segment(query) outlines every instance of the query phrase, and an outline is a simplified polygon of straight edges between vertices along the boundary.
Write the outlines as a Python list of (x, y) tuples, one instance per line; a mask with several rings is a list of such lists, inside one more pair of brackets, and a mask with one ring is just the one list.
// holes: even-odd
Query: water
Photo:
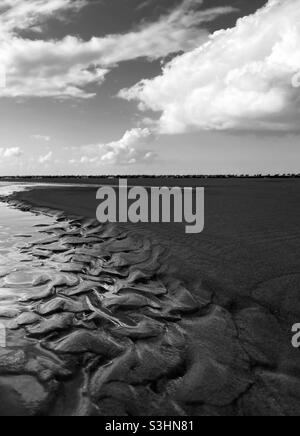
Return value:
[[(10, 207), (5, 203), (0, 203), (0, 319), (1, 325), (6, 325), (15, 315), (30, 309), (21, 300), (25, 299), (31, 295), (32, 291), (30, 287), (35, 278), (41, 275), (44, 266), (21, 248), (30, 244), (40, 236), (37, 226), (43, 226), (52, 224), (54, 219), (44, 216), (38, 216), (31, 213), (21, 211)], [(0, 195), (9, 195), (17, 190), (23, 190), (24, 186), (1, 185), (0, 190)], [(49, 271), (49, 267), (44, 269)]]

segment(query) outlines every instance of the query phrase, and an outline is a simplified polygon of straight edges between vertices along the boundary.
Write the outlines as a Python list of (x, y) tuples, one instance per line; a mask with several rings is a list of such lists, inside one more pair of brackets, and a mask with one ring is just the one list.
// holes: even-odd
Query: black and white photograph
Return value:
[(50, 417), (54, 416), (99, 417), (99, 430), (105, 434), (122, 432), (133, 434), (164, 432), (200, 434), (200, 417), (257, 416), (300, 416), (300, 0), (0, 0), (0, 416)]

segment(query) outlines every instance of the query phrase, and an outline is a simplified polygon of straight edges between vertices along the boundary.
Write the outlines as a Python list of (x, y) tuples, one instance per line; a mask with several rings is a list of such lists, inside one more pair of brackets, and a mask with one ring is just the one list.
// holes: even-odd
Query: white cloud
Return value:
[(299, 130), (300, 98), (299, 89), (292, 86), (292, 78), (300, 69), (300, 0), (269, 0), (267, 5), (252, 15), (240, 19), (234, 28), (220, 31), (213, 34), (208, 42), (172, 60), (163, 70), (162, 75), (150, 80), (145, 80), (130, 89), (121, 91), (120, 96), (129, 100), (139, 100), (141, 109), (147, 108), (162, 113), (159, 123), (159, 131), (165, 133), (177, 133), (192, 129), (234, 129)]
[[(87, 4), (86, 0), (25, 0), (1, 0), (0, 10), (1, 18), (1, 32), (9, 32), (32, 28), (35, 30), (38, 25), (42, 24), (44, 20), (52, 16), (57, 16), (57, 12), (72, 10), (78, 10)], [(38, 26), (36, 30), (40, 30)]]
[(53, 153), (52, 151), (48, 151), (50, 152), (45, 155), (41, 156), (40, 156), (38, 160), (40, 164), (44, 164), (48, 162), (52, 159)]
[[(8, 45), (2, 47), (3, 55), (6, 66), (6, 87), (1, 89), (0, 95), (10, 97), (26, 97), (30, 96), (43, 97), (67, 97), (88, 98), (94, 96), (94, 93), (85, 92), (84, 87), (92, 83), (102, 83), (105, 76), (108, 70), (97, 66), (91, 66), (96, 57), (92, 44), (81, 42), (76, 37), (67, 37), (61, 41), (53, 41), (27, 40), (13, 37)], [(89, 48), (86, 44), (90, 44)]]
[(151, 162), (157, 156), (149, 150), (140, 149), (139, 147), (148, 143), (152, 138), (152, 134), (150, 130), (146, 128), (136, 128), (126, 132), (120, 140), (103, 145), (99, 145), (100, 152), (102, 153), (101, 161), (104, 163), (113, 164), (119, 164), (124, 165), (128, 164), (145, 163)]
[(13, 147), (11, 148), (0, 148), (0, 159), (9, 159), (17, 157), (19, 157), (23, 154), (22, 153), (19, 147)]
[(80, 150), (83, 154), (78, 158), (72, 158), (68, 163), (77, 164), (113, 165), (122, 165), (145, 164), (152, 163), (156, 158), (156, 153), (149, 149), (148, 146), (153, 139), (153, 133), (147, 128), (136, 128), (127, 131), (120, 140), (119, 140), (104, 144), (96, 144), (83, 146)]
[(174, 52), (191, 50), (207, 39), (208, 33), (204, 30), (199, 30), (199, 25), (203, 26), (221, 15), (234, 11), (232, 7), (222, 7), (198, 10), (198, 6), (203, 4), (203, 0), (187, 0), (154, 23), (145, 23), (133, 31), (124, 34), (108, 35), (101, 38), (95, 37), (88, 41), (84, 41), (74, 36), (68, 36), (60, 40), (25, 39), (16, 34), (16, 29), (40, 25), (47, 17), (72, 7), (78, 8), (84, 5), (83, 1), (65, 0), (6, 0), (12, 6), (8, 11), (0, 13), (0, 24), (2, 28), (0, 35), (0, 58), (6, 69), (6, 87), (0, 89), (0, 96), (13, 97), (24, 97), (28, 96), (45, 97), (67, 97), (88, 98), (93, 97), (96, 93), (85, 90), (86, 86), (90, 84), (101, 84), (105, 78), (106, 74), (120, 62), (142, 57), (157, 59)]

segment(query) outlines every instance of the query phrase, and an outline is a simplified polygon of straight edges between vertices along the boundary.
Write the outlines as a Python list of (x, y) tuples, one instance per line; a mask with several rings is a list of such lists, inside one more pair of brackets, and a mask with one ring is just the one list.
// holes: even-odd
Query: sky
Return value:
[(300, 0), (168, 0), (0, 0), (0, 175), (62, 175), (155, 174), (246, 174), (300, 173)]

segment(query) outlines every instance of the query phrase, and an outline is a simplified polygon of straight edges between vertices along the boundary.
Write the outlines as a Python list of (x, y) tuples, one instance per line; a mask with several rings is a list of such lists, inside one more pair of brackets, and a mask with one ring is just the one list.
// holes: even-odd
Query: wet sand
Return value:
[[(15, 403), (16, 391), (23, 399), (19, 405), (25, 414), (146, 415), (295, 415), (300, 413), (300, 368), (299, 351), (291, 347), (291, 326), (300, 321), (299, 287), (300, 283), (300, 180), (200, 180), (200, 186), (206, 185), (206, 229), (201, 235), (185, 235), (183, 225), (168, 224), (100, 226), (95, 220), (96, 188), (41, 187), (15, 194), (9, 200), (11, 206), (53, 215), (54, 226), (38, 228), (40, 239), (30, 236), (19, 249), (23, 255), (32, 256), (39, 267), (25, 276), (10, 272), (3, 276), (2, 288), (7, 289), (26, 286), (31, 292), (19, 302), (26, 312), (9, 320), (11, 346), (1, 351), (0, 384), (9, 394), (0, 409), (1, 415)], [(20, 336), (31, 344), (22, 348), (16, 340)], [(33, 379), (36, 395), (28, 387)], [(30, 395), (40, 400), (33, 403)]]

